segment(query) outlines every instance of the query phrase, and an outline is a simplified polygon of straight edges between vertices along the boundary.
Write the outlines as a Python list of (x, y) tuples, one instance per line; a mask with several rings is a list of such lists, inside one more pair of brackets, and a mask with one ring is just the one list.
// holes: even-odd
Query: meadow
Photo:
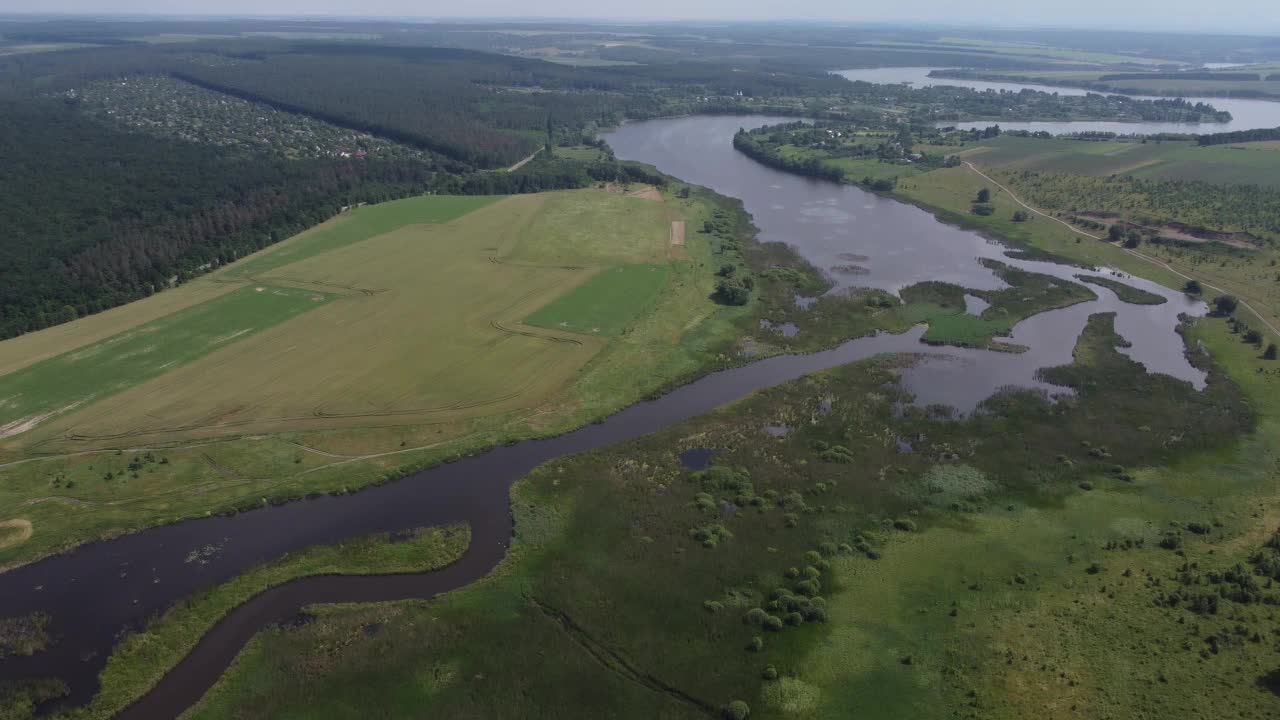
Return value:
[(1254, 184), (1270, 187), (1280, 187), (1280, 156), (1266, 150), (1266, 143), (1244, 143), (1236, 145), (1201, 146), (1186, 141), (1092, 141), (1061, 138), (1051, 139), (1026, 138), (1006, 135), (982, 142), (979, 149), (967, 151), (964, 157), (985, 166), (1004, 169), (1097, 176), (1124, 174), (1159, 180), (1181, 180), (1243, 185)]
[[(0, 342), (0, 359), (14, 369), (0, 378), (25, 404), (9, 411), (20, 419), (92, 399), (0, 442), (0, 504), (36, 529), (27, 538), (0, 546), (0, 563), (21, 561), (83, 541), (188, 516), (319, 491), (341, 491), (510, 439), (570, 429), (707, 368), (745, 310), (714, 303), (709, 240), (694, 235), (677, 258), (670, 247), (671, 219), (700, 224), (720, 202), (702, 191), (685, 198), (602, 189), (482, 199), (433, 196), (355, 209), (311, 231), (172, 291), (121, 309), (16, 339), (14, 352)], [(118, 359), (111, 373), (75, 374), (77, 356)], [(561, 316), (546, 328), (523, 322), (546, 307)], [(559, 233), (573, 231), (583, 254), (570, 257)], [(84, 323), (86, 342), (78, 347), (68, 329)], [(636, 281), (624, 285), (604, 281), (611, 272)], [(559, 325), (582, 322), (582, 334)], [(23, 352), (45, 356), (28, 363)]]
[[(1011, 391), (988, 402), (982, 413), (955, 420), (901, 407), (890, 360), (875, 360), (810, 376), (642, 440), (542, 467), (514, 489), (517, 542), (504, 566), (487, 580), (429, 603), (313, 609), (318, 619), (303, 628), (274, 628), (257, 637), (223, 681), (188, 717), (357, 717), (373, 701), (391, 718), (417, 716), (425, 710), (453, 717), (590, 716), (686, 718), (712, 716), (766, 718), (1130, 717), (1179, 712), (1261, 718), (1280, 710), (1280, 700), (1260, 683), (1280, 662), (1273, 640), (1249, 641), (1269, 628), (1268, 606), (1227, 598), (1214, 614), (1168, 600), (1169, 591), (1213, 592), (1224, 571), (1265, 548), (1280, 513), (1274, 497), (1276, 374), (1247, 352), (1221, 319), (1201, 320), (1190, 332), (1220, 359), (1205, 392), (1143, 370), (1116, 351), (1109, 315), (1098, 315), (1080, 340), (1074, 364), (1050, 372), (1079, 393), (1054, 405), (1034, 393)], [(720, 450), (706, 472), (681, 467), (677, 453), (700, 446)], [(385, 622), (388, 632), (362, 638), (359, 628)], [(341, 641), (341, 656), (315, 651)]]

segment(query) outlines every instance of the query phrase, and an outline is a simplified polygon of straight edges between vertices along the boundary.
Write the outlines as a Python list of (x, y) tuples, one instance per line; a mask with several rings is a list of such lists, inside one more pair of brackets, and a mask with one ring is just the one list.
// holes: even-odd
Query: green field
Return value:
[(225, 274), (230, 277), (251, 277), (410, 225), (444, 223), (495, 202), (499, 198), (488, 196), (424, 196), (352, 209), (334, 220), (318, 226), (232, 266)]
[(667, 267), (646, 265), (626, 265), (601, 271), (581, 285), (529, 316), (525, 321), (529, 325), (593, 335), (617, 335), (625, 332), (637, 316), (650, 306), (666, 285), (668, 274)]
[(184, 366), (229, 344), (249, 337), (332, 301), (332, 295), (299, 289), (275, 287), (247, 287), (140, 326), (132, 330), (0, 377), (0, 440), (14, 436), (50, 418), (100, 400)]
[[(194, 714), (194, 718), (356, 718), (375, 701), (387, 718), (557, 716), (703, 718), (736, 700), (748, 704), (752, 718), (942, 718), (980, 709), (983, 718), (1171, 717), (1180, 714), (1263, 718), (1280, 711), (1280, 700), (1255, 683), (1280, 662), (1275, 643), (1246, 640), (1271, 626), (1264, 606), (1231, 602), (1216, 616), (1156, 603), (1168, 591), (1187, 587), (1178, 568), (1197, 562), (1200, 578), (1251, 555), (1266, 543), (1280, 514), (1274, 495), (1276, 379), (1213, 318), (1194, 330), (1253, 400), (1218, 373), (1203, 394), (1171, 379), (1148, 375), (1117, 351), (1109, 316), (1095, 316), (1077, 348), (1076, 364), (1054, 372), (1080, 395), (1055, 411), (1033, 394), (1007, 394), (970, 419), (943, 420), (919, 411), (897, 412), (891, 363), (868, 362), (808, 377), (645, 439), (539, 469), (513, 493), (518, 532), (513, 554), (494, 577), (434, 602), (322, 610), (316, 624), (264, 632)], [(692, 473), (679, 467), (675, 453), (689, 447), (725, 448), (714, 472)], [(340, 657), (316, 651), (370, 623), (386, 622), (388, 633), (350, 641)], [(775, 630), (754, 625), (752, 607), (781, 619)], [(1239, 446), (1233, 438), (1253, 427), (1253, 409), (1263, 413), (1262, 427)], [(780, 439), (763, 434), (763, 425), (787, 425), (792, 433)], [(1179, 538), (1181, 555), (1160, 545), (1170, 533)], [(911, 438), (913, 453), (898, 451), (899, 438)]]
[[(429, 197), (357, 209), (319, 228), (191, 283), (132, 305), (0, 344), (3, 425), (24, 421), (0, 442), (0, 507), (24, 509), (0, 517), (29, 523), (0, 543), (0, 564), (27, 559), (94, 538), (224, 508), (353, 487), (506, 440), (573, 428), (708, 367), (746, 309), (713, 303), (712, 239), (693, 234), (678, 258), (669, 249), (672, 218), (699, 225), (720, 206), (710, 194), (666, 198), (650, 189), (640, 198), (622, 188), (488, 198)], [(567, 314), (544, 327), (523, 322), (542, 308)], [(142, 445), (161, 450), (152, 455), (115, 450)], [(97, 359), (93, 374), (77, 371), (90, 356)], [(624, 283), (602, 282), (618, 266)], [(583, 244), (578, 257), (560, 232)]]
[(992, 140), (983, 141), (980, 148), (965, 153), (966, 158), (985, 166), (1005, 169), (1101, 176), (1124, 174), (1153, 179), (1198, 181), (1231, 184), (1254, 184), (1280, 188), (1280, 155), (1266, 151), (1266, 144), (1220, 145), (1202, 147), (1190, 142), (1085, 141), (1066, 139), (1045, 139), (1023, 138), (1005, 135)]

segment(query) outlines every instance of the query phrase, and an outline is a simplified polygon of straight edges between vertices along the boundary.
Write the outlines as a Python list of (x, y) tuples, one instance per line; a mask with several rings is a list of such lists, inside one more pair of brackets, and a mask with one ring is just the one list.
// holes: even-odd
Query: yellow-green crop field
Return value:
[[(214, 510), (273, 493), (339, 489), (371, 481), (398, 467), (426, 462), (503, 440), (568, 429), (639, 399), (659, 386), (701, 370), (714, 337), (727, 334), (736, 310), (714, 304), (709, 242), (696, 235), (683, 248), (671, 248), (673, 219), (700, 224), (713, 209), (702, 195), (680, 198), (608, 188), (494, 198), (427, 196), (351, 210), (311, 230), (175, 289), (100, 315), (0, 343), (0, 504), (35, 527), (30, 540), (0, 549), (0, 563), (143, 525)], [(166, 460), (127, 466), (140, 452)], [(611, 292), (616, 277), (637, 292)]]

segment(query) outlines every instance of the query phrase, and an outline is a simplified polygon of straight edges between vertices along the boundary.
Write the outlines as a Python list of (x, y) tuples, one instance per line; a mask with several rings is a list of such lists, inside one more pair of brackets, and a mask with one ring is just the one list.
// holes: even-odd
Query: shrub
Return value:
[(772, 681), (778, 679), (778, 672), (773, 665), (768, 665), (762, 670), (761, 677), (766, 681)]
[(746, 720), (750, 714), (750, 708), (744, 701), (736, 700), (728, 704), (724, 709), (724, 716), (729, 720)]
[(833, 542), (827, 542), (819, 543), (818, 550), (823, 556), (834, 556), (838, 551), (837, 545)]
[(713, 614), (718, 613), (723, 610), (723, 604), (717, 601), (711, 600), (706, 600), (703, 604), (704, 609)]
[(785, 616), (785, 622), (790, 625), (797, 626), (803, 624), (804, 620), (804, 615), (799, 612), (792, 611)]
[(726, 305), (739, 306), (747, 304), (751, 296), (751, 289), (746, 281), (750, 276), (736, 277), (720, 278), (716, 283), (715, 290), (712, 297), (715, 302)]
[(821, 589), (821, 585), (819, 581), (814, 579), (808, 579), (796, 583), (796, 591), (801, 594), (810, 597), (818, 595)]
[(1215, 312), (1219, 315), (1225, 316), (1233, 314), (1238, 306), (1238, 300), (1234, 296), (1227, 294), (1218, 296), (1214, 300), (1214, 306)]
[(803, 573), (806, 579), (818, 579), (821, 575), (821, 571), (817, 568), (811, 565), (804, 568)]
[(1024, 210), (1018, 210), (1013, 213), (1012, 218), (1013, 222), (1019, 223), (1028, 221), (1030, 219), (1030, 215)]
[(915, 522), (909, 519), (902, 518), (904, 519), (897, 519), (893, 521), (893, 526), (895, 529), (907, 532), (914, 532), (917, 528)]
[(842, 554), (852, 554), (853, 549), (850, 545), (846, 543), (841, 543), (838, 548), (838, 552)]
[(1276, 360), (1278, 352), (1276, 343), (1269, 343), (1262, 356), (1265, 360)]
[(816, 551), (806, 551), (803, 556), (806, 563), (810, 565), (815, 565), (822, 560), (821, 554)]
[(827, 614), (825, 608), (814, 606), (809, 608), (805, 612), (805, 619), (810, 622), (819, 623), (825, 623), (827, 619)]
[(731, 539), (733, 536), (731, 532), (721, 524), (716, 523), (694, 528), (689, 531), (690, 536), (701, 543), (705, 548), (714, 548), (723, 540)]
[(972, 207), (972, 213), (979, 216), (990, 216), (994, 214), (995, 209), (993, 205), (979, 203), (975, 203)]
[(763, 639), (759, 636), (753, 636), (747, 646), (747, 650), (754, 652), (759, 652), (763, 651), (764, 647)]
[(984, 187), (985, 188), (980, 189), (976, 196), (975, 203), (986, 203), (990, 202), (991, 192), (989, 189)]
[(769, 615), (765, 620), (763, 626), (765, 630), (775, 632), (782, 631), (784, 624), (780, 617), (773, 615)]
[(788, 513), (783, 516), (786, 527), (791, 528), (797, 527), (799, 522), (799, 516), (794, 513)]
[(790, 567), (785, 571), (784, 575), (789, 579), (795, 579), (799, 577), (800, 571), (795, 567)]
[(824, 462), (842, 464), (850, 464), (854, 462), (855, 458), (851, 450), (844, 446), (840, 445), (835, 445), (821, 452), (819, 456)]
[(1200, 283), (1196, 280), (1193, 279), (1186, 282), (1183, 289), (1184, 293), (1193, 295), (1197, 295), (1201, 294), (1202, 290)]
[(714, 512), (717, 507), (713, 497), (707, 493), (703, 492), (695, 495), (693, 506), (701, 512)]

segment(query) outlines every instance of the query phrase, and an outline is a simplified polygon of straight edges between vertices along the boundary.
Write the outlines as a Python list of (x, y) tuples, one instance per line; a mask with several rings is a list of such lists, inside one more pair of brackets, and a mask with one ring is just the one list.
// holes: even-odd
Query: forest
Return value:
[[(1203, 120), (1222, 116), (1212, 107), (1184, 102), (1037, 93), (982, 93), (962, 88), (889, 86), (855, 82), (763, 51), (747, 63), (696, 62), (580, 67), (464, 49), (356, 41), (336, 42), (204, 37), (189, 42), (153, 44), (95, 35), (96, 47), (0, 57), (0, 186), (14, 210), (9, 232), (0, 244), (0, 339), (39, 329), (129, 302), (270, 244), (328, 218), (342, 206), (426, 192), (509, 194), (579, 186), (618, 179), (659, 180), (627, 164), (554, 159), (545, 152), (513, 174), (499, 171), (550, 145), (590, 143), (599, 129), (630, 119), (697, 112), (830, 116), (875, 127), (904, 116), (916, 123), (980, 118)], [(367, 157), (345, 157), (344, 143), (370, 149)], [(74, 33), (108, 32), (85, 25)], [(175, 111), (200, 117), (174, 119)]]
[(1250, 142), (1280, 140), (1280, 128), (1258, 129), (1198, 135), (1196, 139), (1199, 145), (1204, 146)]
[(283, 239), (333, 216), (343, 205), (381, 201), (429, 191), (459, 194), (502, 194), (580, 187), (599, 181), (656, 179), (642, 169), (613, 162), (579, 163), (556, 161), (529, 164), (516, 173), (478, 172), (424, 159), (286, 159), (229, 153), (215, 146), (171, 140), (118, 130), (54, 101), (0, 102), (0, 183), (8, 203), (6, 236), (0, 246), (0, 339), (36, 330), (138, 299)]

